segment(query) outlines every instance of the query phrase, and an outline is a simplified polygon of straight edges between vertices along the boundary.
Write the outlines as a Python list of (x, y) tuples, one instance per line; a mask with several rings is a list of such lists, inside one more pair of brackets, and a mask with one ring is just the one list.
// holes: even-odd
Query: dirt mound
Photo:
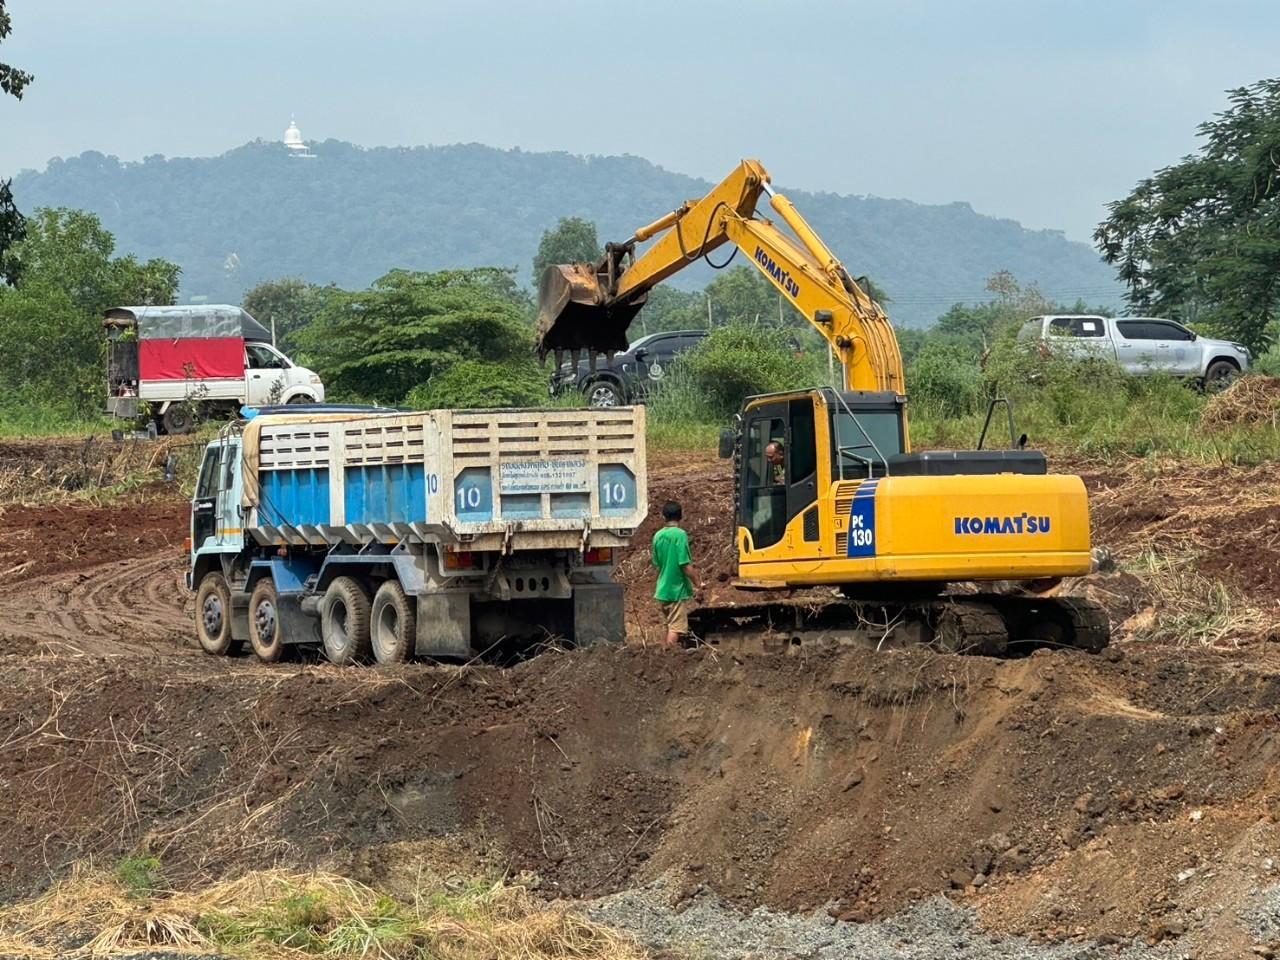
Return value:
[(1227, 427), (1245, 425), (1280, 425), (1280, 378), (1261, 375), (1250, 375), (1238, 379), (1225, 390), (1210, 398), (1201, 414), (1201, 425), (1205, 427)]
[[(1219, 587), (1225, 591), (1224, 606), (1237, 606), (1243, 630), (1223, 636), (1238, 643), (1268, 635), (1259, 625), (1280, 623), (1280, 468), (1275, 464), (1247, 467), (1227, 465), (1211, 467), (1169, 461), (1141, 462), (1100, 471), (1085, 464), (1078, 469), (1089, 490), (1094, 545), (1106, 547), (1119, 562), (1134, 568), (1154, 567), (1153, 578), (1168, 578), (1166, 567), (1183, 568), (1193, 574), (1182, 586), (1202, 592)], [(1149, 591), (1136, 584), (1137, 589), (1123, 589), (1110, 605), (1116, 623), (1147, 608), (1153, 601)]]
[[(1188, 867), (1207, 873), (1247, 822), (1252, 839), (1235, 858), (1262, 871), (1251, 849), (1276, 849), (1278, 658), (1252, 663), (1167, 650), (1111, 661), (1063, 652), (1010, 661), (857, 651), (813, 657), (717, 657), (709, 652), (670, 654), (633, 648), (546, 656), (513, 670), (412, 667), (389, 672), (324, 667), (267, 669), (242, 661), (5, 660), (1, 701), (0, 799), (11, 814), (0, 827), (0, 878), (8, 894), (31, 888), (73, 858), (143, 848), (161, 857), (168, 876), (181, 881), (281, 863), (353, 862), (374, 880), (445, 848), (455, 864), (485, 860), (541, 875), (544, 889), (581, 897), (664, 875), (707, 886), (738, 904), (798, 909), (830, 903), (850, 920), (883, 915), (939, 891), (972, 899), (1006, 929), (1144, 935), (1152, 915), (1194, 927), (1196, 910), (1225, 896), (1212, 882), (1191, 888), (1177, 878)], [(1120, 859), (1110, 874), (1094, 868), (1097, 859)]]

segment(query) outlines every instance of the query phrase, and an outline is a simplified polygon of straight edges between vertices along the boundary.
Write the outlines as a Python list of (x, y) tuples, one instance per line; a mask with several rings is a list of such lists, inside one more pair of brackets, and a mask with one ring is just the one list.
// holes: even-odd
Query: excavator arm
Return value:
[[(538, 354), (586, 351), (589, 356), (626, 349), (626, 329), (646, 301), (649, 289), (726, 243), (734, 243), (831, 345), (843, 366), (845, 389), (904, 392), (902, 365), (896, 337), (885, 313), (852, 277), (788, 200), (771, 189), (769, 174), (758, 161), (745, 160), (701, 200), (690, 201), (639, 231), (622, 243), (608, 245), (602, 259), (596, 263), (552, 266), (539, 282)], [(795, 237), (789, 236), (771, 221), (754, 215), (762, 194)], [(635, 245), (654, 238), (653, 244), (637, 259)]]

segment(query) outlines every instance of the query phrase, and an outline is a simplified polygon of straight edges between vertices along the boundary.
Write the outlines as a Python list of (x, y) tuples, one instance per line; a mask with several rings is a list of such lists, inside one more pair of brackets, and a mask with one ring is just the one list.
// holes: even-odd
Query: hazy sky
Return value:
[(1107, 201), (1123, 196), (1138, 179), (1195, 148), (1195, 126), (1225, 105), (1224, 89), (1280, 73), (1280, 0), (1071, 0), (914, 0), (855, 2), (519, 0), (446, 3), (429, 0), (114, 0), (8, 0), (15, 33), (0, 46), (0, 58), (37, 74), (22, 103), (0, 97), (0, 176), (91, 148), (132, 160), (157, 152), (170, 156), (216, 154), (254, 138), (279, 138), (293, 113), (307, 139), (339, 138), (366, 145), (440, 144), (469, 141), (534, 150), (637, 154), (677, 171), (717, 179), (743, 156), (758, 156), (784, 186), (932, 202), (968, 201), (978, 210), (1087, 240)]

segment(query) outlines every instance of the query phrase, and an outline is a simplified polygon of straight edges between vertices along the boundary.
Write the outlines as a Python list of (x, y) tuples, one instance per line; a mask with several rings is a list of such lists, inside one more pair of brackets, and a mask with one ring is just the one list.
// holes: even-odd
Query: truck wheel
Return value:
[(190, 433), (195, 429), (196, 420), (188, 404), (171, 404), (161, 417), (161, 425), (167, 434), (175, 436)]
[(398, 663), (407, 661), (413, 653), (416, 639), (416, 622), (415, 612), (401, 585), (396, 580), (386, 580), (375, 593), (371, 611), (371, 640), (373, 655), (378, 663)]
[(251, 595), (248, 610), (250, 642), (256, 656), (264, 663), (276, 663), (282, 658), (284, 651), (283, 637), (280, 622), (276, 590), (272, 578), (264, 578), (258, 581)]
[(600, 380), (589, 384), (585, 391), (590, 406), (597, 408), (610, 408), (622, 405), (624, 399), (618, 386), (610, 381)]
[(197, 639), (201, 648), (207, 653), (213, 655), (225, 655), (232, 651), (231, 620), (232, 603), (230, 589), (223, 575), (218, 572), (210, 572), (203, 577), (198, 587), (195, 602), (195, 618)]
[(292, 396), (286, 403), (286, 405), (299, 404), (311, 404), (315, 403), (314, 398), (303, 394)]
[(1240, 370), (1235, 364), (1227, 360), (1218, 360), (1211, 364), (1207, 369), (1204, 381), (1204, 388), (1206, 392), (1215, 393), (1224, 390), (1236, 379), (1240, 376)]
[(367, 659), (371, 651), (370, 628), (370, 601), (364, 589), (354, 578), (342, 576), (335, 579), (329, 586), (320, 605), (322, 638), (325, 655), (332, 663), (340, 665), (355, 663)]

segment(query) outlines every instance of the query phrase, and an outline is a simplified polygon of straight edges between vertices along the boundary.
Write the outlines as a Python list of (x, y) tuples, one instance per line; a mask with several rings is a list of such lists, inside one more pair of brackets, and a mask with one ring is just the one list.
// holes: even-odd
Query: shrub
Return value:
[(427, 382), (412, 389), (405, 399), (405, 405), (417, 409), (516, 407), (542, 405), (547, 403), (547, 381), (533, 361), (501, 363), (473, 360), (465, 360), (453, 364)]
[(928, 406), (944, 416), (955, 417), (972, 413), (983, 406), (983, 379), (978, 363), (970, 352), (956, 345), (941, 343), (927, 343), (912, 360), (905, 376), (912, 403)]
[(698, 346), (683, 356), (674, 364), (651, 403), (651, 414), (656, 422), (716, 422), (729, 418), (739, 410), (745, 397), (756, 394), (814, 386), (825, 379), (813, 356), (796, 352), (786, 331), (746, 322), (730, 324), (712, 331)]
[(160, 886), (160, 860), (154, 857), (140, 856), (130, 856), (119, 861), (114, 870), (116, 880), (127, 892), (131, 898), (144, 899), (152, 895)]

